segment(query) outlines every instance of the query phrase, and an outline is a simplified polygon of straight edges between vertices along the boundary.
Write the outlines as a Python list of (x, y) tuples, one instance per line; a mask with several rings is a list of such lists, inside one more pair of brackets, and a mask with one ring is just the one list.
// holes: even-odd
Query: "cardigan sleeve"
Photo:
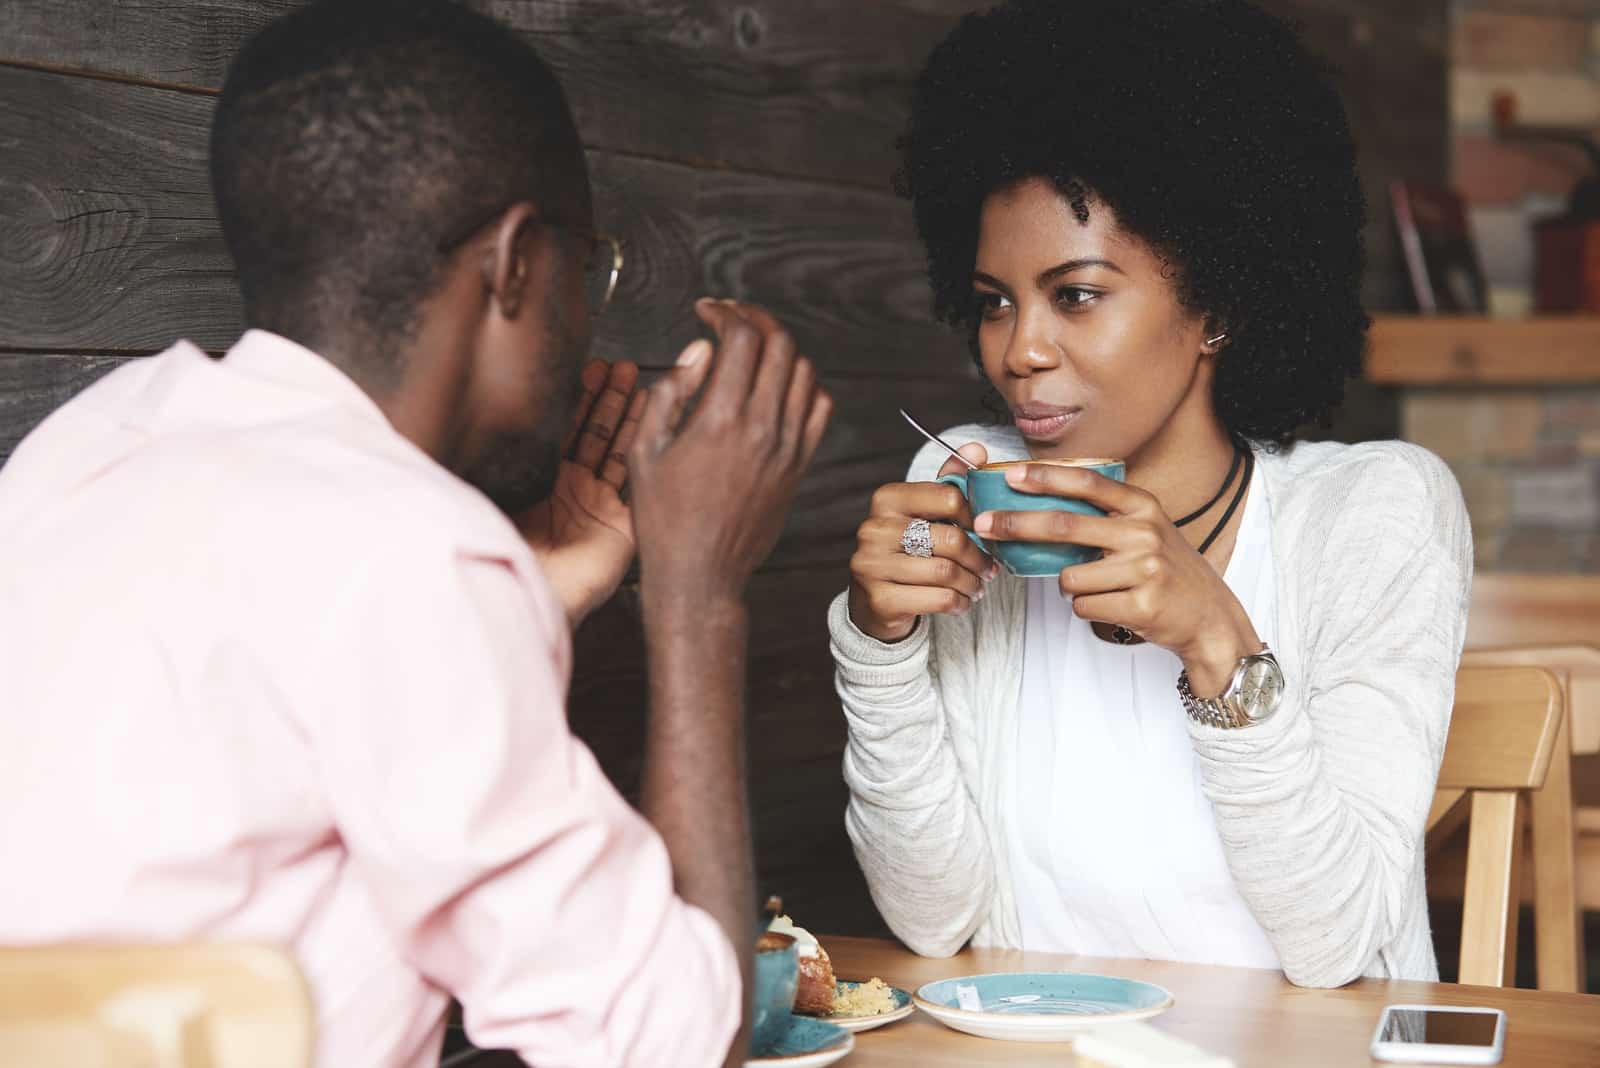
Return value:
[(850, 793), (845, 824), (875, 904), (893, 932), (910, 948), (923, 956), (944, 957), (958, 952), (977, 930), (993, 902), (995, 877), (989, 843), (975, 802), (964, 781), (947, 724), (941, 693), (929, 664), (931, 622), (922, 619), (910, 637), (896, 644), (881, 643), (857, 630), (849, 617), (847, 591), (836, 598), (829, 610), (830, 643), (836, 664), (836, 683), (849, 731), (842, 769)]
[[(975, 611), (966, 617), (924, 618), (905, 641), (884, 644), (860, 632), (849, 618), (847, 591), (836, 598), (828, 612), (831, 648), (836, 665), (836, 685), (849, 731), (842, 769), (850, 793), (845, 824), (875, 904), (893, 932), (909, 947), (923, 956), (946, 957), (958, 952), (978, 929), (994, 904), (996, 876), (989, 837), (958, 758), (947, 701), (962, 702), (961, 690), (972, 685)], [(945, 458), (935, 446), (924, 446), (910, 466), (908, 481), (932, 480)], [(1001, 451), (982, 427), (960, 427), (944, 432), (952, 442), (983, 441), (993, 454)]]
[(1420, 877), (1425, 820), (1437, 778), (1453, 699), (1454, 677), (1464, 639), (1472, 553), (1468, 519), (1458, 486), (1442, 462), (1420, 448), (1389, 444), (1351, 465), (1334, 499), (1321, 502), (1333, 518), (1283, 550), (1296, 556), (1279, 564), (1295, 568), (1300, 663), (1286, 666), (1286, 693), (1279, 715), (1256, 727), (1225, 731), (1190, 723), (1201, 774), (1236, 883), (1279, 954), (1286, 976), (1299, 986), (1339, 986), (1373, 970), (1381, 949), (1393, 942)]

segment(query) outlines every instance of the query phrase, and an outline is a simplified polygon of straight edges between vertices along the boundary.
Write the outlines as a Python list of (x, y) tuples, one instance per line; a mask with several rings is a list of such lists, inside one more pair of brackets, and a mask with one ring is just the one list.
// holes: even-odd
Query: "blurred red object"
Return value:
[(1572, 191), (1566, 213), (1533, 223), (1536, 254), (1535, 277), (1535, 309), (1541, 313), (1600, 312), (1600, 149), (1583, 129), (1519, 124), (1516, 120), (1517, 105), (1514, 94), (1503, 90), (1494, 93), (1491, 100), (1491, 116), (1496, 135), (1504, 139), (1564, 144), (1580, 148), (1588, 157), (1592, 173), (1580, 179)]

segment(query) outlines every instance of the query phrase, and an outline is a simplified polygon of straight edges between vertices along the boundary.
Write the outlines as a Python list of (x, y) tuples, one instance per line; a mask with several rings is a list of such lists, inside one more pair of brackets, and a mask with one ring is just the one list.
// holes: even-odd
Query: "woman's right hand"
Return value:
[[(911, 633), (919, 616), (930, 613), (963, 614), (982, 596), (987, 584), (998, 572), (998, 564), (975, 545), (966, 532), (972, 528), (972, 514), (965, 498), (954, 485), (932, 482), (885, 484), (873, 494), (869, 515), (858, 530), (857, 549), (850, 561), (849, 613), (856, 628), (869, 636), (886, 643), (901, 641)], [(905, 554), (901, 542), (908, 523), (918, 518), (929, 521), (934, 555), (925, 559)], [(987, 461), (987, 451), (981, 444), (973, 443), (960, 447), (961, 455), (979, 466)], [(952, 457), (940, 471), (940, 476), (966, 469)]]

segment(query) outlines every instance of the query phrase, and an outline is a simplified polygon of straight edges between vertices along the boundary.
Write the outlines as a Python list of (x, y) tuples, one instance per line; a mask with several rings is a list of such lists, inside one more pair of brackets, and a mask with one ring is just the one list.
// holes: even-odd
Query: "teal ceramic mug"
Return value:
[(798, 985), (798, 955), (795, 940), (791, 935), (771, 931), (761, 934), (756, 946), (751, 1041), (752, 1054), (758, 1057), (771, 1048), (788, 1030), (792, 1022), (792, 1012)]
[[(1019, 492), (1006, 482), (1006, 472), (1011, 468), (1030, 463), (1055, 466), (1084, 467), (1120, 482), (1124, 480), (1124, 465), (1121, 460), (1085, 459), (1009, 461), (985, 465), (975, 470), (944, 475), (939, 481), (957, 486), (967, 499), (974, 516), (986, 511), (1028, 511), (1051, 510), (1090, 515), (1105, 515), (1103, 511), (1083, 500)], [(987, 553), (998, 560), (1012, 573), (1021, 577), (1053, 577), (1066, 567), (1096, 559), (1102, 554), (1100, 548), (1064, 543), (1040, 543), (1009, 541), (989, 541), (969, 532), (969, 536)]]

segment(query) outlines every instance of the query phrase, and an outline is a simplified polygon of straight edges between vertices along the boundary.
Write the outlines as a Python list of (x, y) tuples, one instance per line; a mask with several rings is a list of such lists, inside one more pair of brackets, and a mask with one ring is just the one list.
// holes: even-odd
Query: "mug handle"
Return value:
[[(970, 496), (968, 492), (967, 477), (966, 472), (954, 472), (943, 476), (937, 480), (941, 483), (954, 485), (970, 503)], [(980, 536), (970, 530), (964, 532), (985, 555), (993, 556), (990, 548)]]

